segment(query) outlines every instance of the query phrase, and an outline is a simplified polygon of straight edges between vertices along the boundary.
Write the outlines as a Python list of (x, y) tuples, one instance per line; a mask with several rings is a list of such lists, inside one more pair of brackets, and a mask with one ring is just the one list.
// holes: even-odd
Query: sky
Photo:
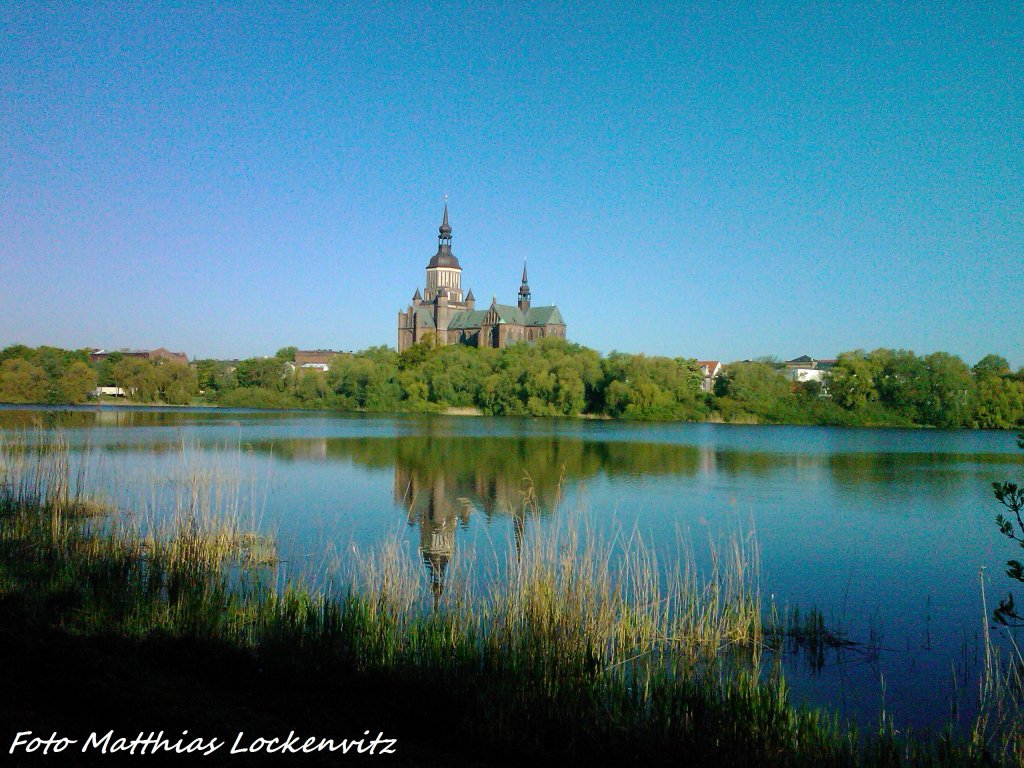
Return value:
[(845, 350), (885, 347), (952, 352), (971, 364), (992, 351), (1024, 366), (1024, 6), (1018, 3), (540, 3), (536, 2), (262, 3), (28, 4), (0, 3), (0, 345), (178, 349), (196, 358), (270, 355), (283, 346), (353, 350), (397, 342), (397, 314), (424, 285), (446, 195), (464, 290), (472, 288), (479, 304), (514, 303), (525, 257), (535, 305), (556, 303), (567, 322), (568, 339), (596, 349), (712, 359), (832, 357)]

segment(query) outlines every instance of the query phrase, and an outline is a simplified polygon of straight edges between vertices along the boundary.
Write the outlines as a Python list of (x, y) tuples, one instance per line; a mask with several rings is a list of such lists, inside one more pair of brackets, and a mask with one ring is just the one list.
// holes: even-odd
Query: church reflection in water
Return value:
[(442, 594), (460, 536), (465, 536), (475, 515), (487, 523), (504, 518), (511, 519), (517, 553), (521, 551), (531, 518), (555, 512), (562, 490), (598, 477), (630, 482), (652, 477), (701, 478), (767, 476), (782, 470), (805, 477), (821, 472), (841, 481), (837, 487), (855, 492), (864, 483), (885, 479), (891, 483), (914, 475), (898, 471), (904, 465), (941, 466), (956, 458), (941, 454), (915, 454), (897, 455), (750, 451), (703, 445), (583, 439), (559, 436), (467, 436), (448, 433), (394, 437), (364, 437), (292, 439), (247, 443), (247, 448), (271, 453), (280, 461), (348, 461), (365, 468), (394, 471), (393, 500), (418, 530), (420, 551), (436, 595)]
[(491, 474), (481, 471), (466, 473), (437, 468), (425, 473), (413, 465), (396, 462), (394, 477), (394, 501), (407, 511), (408, 523), (419, 530), (419, 550), (428, 574), (435, 599), (440, 597), (445, 590), (447, 569), (455, 553), (457, 530), (468, 530), (472, 515), (481, 515), (490, 520), (498, 516), (511, 517), (517, 558), (521, 553), (528, 515), (550, 514), (556, 505), (559, 492), (557, 480), (552, 488), (545, 483), (543, 498), (538, 498), (535, 482), (523, 469), (517, 474)]
[[(556, 438), (423, 438), (387, 440), (394, 462), (394, 502), (406, 511), (409, 525), (418, 528), (420, 552), (436, 599), (444, 592), (450, 564), (454, 557), (460, 532), (467, 533), (473, 515), (481, 516), (489, 523), (499, 518), (511, 518), (516, 558), (520, 556), (530, 520), (555, 513), (564, 488), (600, 475), (637, 477), (648, 474), (699, 474), (713, 458), (696, 448), (665, 444), (614, 443)], [(373, 448), (383, 450), (386, 443), (379, 442)], [(372, 445), (366, 441), (361, 447), (368, 450)]]

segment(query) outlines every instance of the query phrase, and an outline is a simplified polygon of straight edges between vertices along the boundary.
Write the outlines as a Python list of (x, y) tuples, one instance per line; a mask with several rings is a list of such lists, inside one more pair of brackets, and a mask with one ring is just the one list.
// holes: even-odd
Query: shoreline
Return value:
[(114, 411), (122, 409), (128, 411), (212, 411), (258, 413), (312, 413), (381, 416), (414, 415), (428, 415), (458, 417), (517, 418), (527, 419), (601, 421), (644, 424), (707, 424), (737, 426), (772, 426), (815, 427), (849, 429), (873, 429), (940, 430), (960, 432), (994, 432), (1021, 433), (1023, 426), (1004, 428), (962, 427), (941, 428), (929, 424), (885, 423), (847, 424), (800, 422), (773, 422), (760, 420), (756, 415), (748, 414), (746, 418), (726, 419), (717, 410), (702, 420), (666, 419), (634, 419), (618, 418), (605, 414), (581, 413), (573, 415), (511, 416), (504, 414), (487, 414), (475, 406), (450, 407), (443, 411), (422, 411), (410, 410), (384, 411), (289, 407), (270, 408), (226, 405), (204, 402), (185, 404), (146, 403), (105, 400), (99, 402), (77, 403), (0, 403), (0, 410), (19, 411)]

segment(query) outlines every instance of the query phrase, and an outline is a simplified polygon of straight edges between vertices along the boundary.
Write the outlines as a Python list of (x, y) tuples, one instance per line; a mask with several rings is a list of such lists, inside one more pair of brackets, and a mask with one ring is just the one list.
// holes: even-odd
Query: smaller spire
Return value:
[(524, 256), (522, 282), (518, 294), (518, 305), (521, 311), (525, 312), (530, 308), (531, 298), (531, 294), (527, 279), (526, 260)]
[(413, 297), (413, 301), (420, 301), (422, 298), (418, 286)]
[(475, 301), (475, 300), (472, 289), (469, 289), (465, 300), (468, 302)]

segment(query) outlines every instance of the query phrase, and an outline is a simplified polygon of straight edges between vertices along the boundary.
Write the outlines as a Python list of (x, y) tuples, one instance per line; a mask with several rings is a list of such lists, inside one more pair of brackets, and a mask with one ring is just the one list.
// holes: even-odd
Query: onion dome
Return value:
[(447, 203), (445, 204), (442, 223), (439, 229), (439, 244), (437, 253), (430, 259), (427, 269), (441, 267), (457, 269), (461, 269), (458, 259), (452, 254), (451, 247), (451, 237), (452, 229), (448, 221)]

